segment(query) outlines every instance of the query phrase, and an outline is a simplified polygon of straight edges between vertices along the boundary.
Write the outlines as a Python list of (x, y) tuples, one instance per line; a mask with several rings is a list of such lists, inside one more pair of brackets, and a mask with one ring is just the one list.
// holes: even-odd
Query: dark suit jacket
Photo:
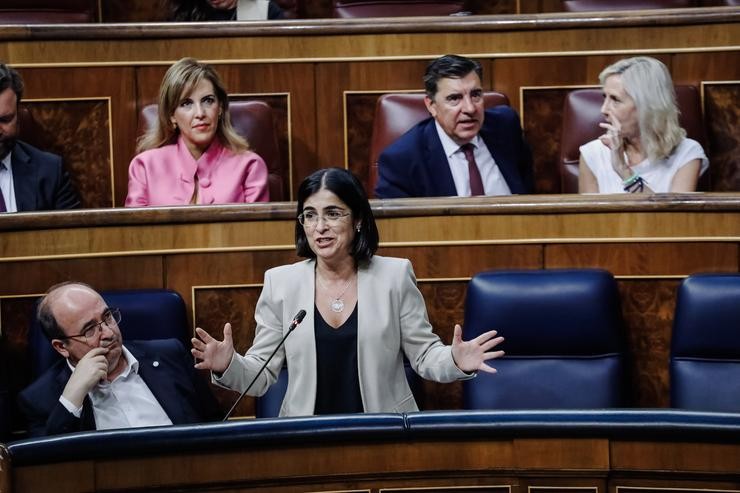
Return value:
[(78, 195), (62, 165), (62, 161), (60, 156), (42, 151), (22, 141), (17, 141), (13, 149), (11, 161), (14, 187), (18, 211), (29, 211), (71, 209), (79, 207), (80, 201)]
[[(174, 338), (148, 341), (126, 341), (124, 345), (139, 362), (139, 374), (174, 424), (189, 424), (220, 419), (222, 414), (205, 380), (199, 377), (193, 367), (193, 361), (181, 342)], [(29, 436), (42, 436), (96, 429), (91, 400), (86, 396), (81, 416), (77, 418), (58, 401), (71, 374), (65, 359), (56, 363), (20, 394), (19, 405), (28, 422)]]
[[(436, 130), (434, 119), (430, 117), (416, 125), (385, 149), (378, 159), (379, 175), (375, 190), (375, 197), (382, 198), (456, 196), (457, 193), (445, 152)], [(531, 153), (523, 138), (518, 116), (509, 106), (498, 106), (486, 111), (483, 124), (479, 134), (489, 149), (512, 193), (517, 194), (533, 193), (534, 185)]]

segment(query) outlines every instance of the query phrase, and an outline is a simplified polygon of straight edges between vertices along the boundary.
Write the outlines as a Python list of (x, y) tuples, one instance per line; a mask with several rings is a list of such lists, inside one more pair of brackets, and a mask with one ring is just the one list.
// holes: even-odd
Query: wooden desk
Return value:
[(698, 413), (587, 410), (571, 412), (545, 411), (385, 415), (328, 416), (319, 418), (287, 418), (185, 427), (172, 427), (73, 434), (54, 439), (18, 443), (5, 450), (0, 445), (0, 493), (55, 492), (247, 491), (279, 493), (315, 492), (432, 493), (451, 492), (536, 493), (557, 492), (606, 493), (657, 493), (667, 491), (736, 493), (739, 474), (738, 415), (705, 415)]
[[(435, 331), (449, 344), (454, 324), (462, 321), (467, 280), (482, 270), (599, 267), (611, 271), (618, 279), (631, 356), (631, 403), (643, 407), (668, 406), (668, 354), (676, 287), (687, 274), (710, 271), (740, 272), (740, 197), (736, 194), (689, 194), (673, 196), (527, 196), (457, 199), (419, 199), (372, 201), (381, 236), (380, 255), (411, 258)], [(34, 299), (54, 283), (72, 279), (88, 282), (100, 290), (167, 287), (179, 291), (186, 301), (193, 326), (199, 326), (220, 337), (224, 322), (232, 321), (238, 350), (249, 348), (254, 334), (254, 309), (266, 269), (298, 260), (294, 252), (295, 203), (232, 206), (97, 210), (0, 215), (0, 318), (7, 349), (3, 357), (15, 367), (13, 389), (18, 390), (27, 383), (26, 332)], [(461, 407), (460, 385), (425, 382), (423, 409), (457, 409)], [(238, 415), (254, 415), (253, 402), (247, 399)], [(223, 397), (225, 404), (234, 399), (230, 394)]]

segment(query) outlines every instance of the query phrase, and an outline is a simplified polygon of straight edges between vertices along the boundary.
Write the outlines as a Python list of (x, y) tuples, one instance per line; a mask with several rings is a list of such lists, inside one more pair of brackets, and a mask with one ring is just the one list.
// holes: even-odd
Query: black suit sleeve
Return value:
[(530, 147), (526, 141), (522, 132), (520, 132), (520, 146), (519, 155), (520, 157), (518, 165), (519, 172), (525, 187), (525, 192), (530, 194), (535, 193), (535, 182), (533, 164), (533, 159)]
[(403, 155), (395, 155), (391, 149), (387, 149), (378, 157), (378, 180), (375, 187), (374, 193), (375, 197), (384, 199), (411, 197), (415, 195), (405, 186), (410, 180), (407, 174), (412, 163), (404, 162)]
[(50, 209), (59, 210), (74, 209), (80, 207), (80, 199), (76, 189), (73, 185), (69, 175), (63, 166), (60, 158), (58, 164), (57, 181), (53, 191), (53, 202), (50, 206)]
[[(37, 395), (42, 388), (24, 391), (19, 397), (18, 402), (20, 410), (25, 417), (29, 437), (41, 437), (82, 431), (86, 429), (82, 419), (76, 417), (65, 408), (58, 400), (61, 392), (55, 395)], [(89, 406), (89, 402), (86, 397), (86, 405)], [(83, 416), (85, 411), (83, 405)]]

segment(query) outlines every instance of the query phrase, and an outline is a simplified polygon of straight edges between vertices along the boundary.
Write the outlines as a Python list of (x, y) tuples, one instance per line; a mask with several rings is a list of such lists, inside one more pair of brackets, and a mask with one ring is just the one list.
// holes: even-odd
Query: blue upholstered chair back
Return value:
[(673, 327), (670, 363), (671, 385), (671, 406), (679, 408), (706, 411), (740, 412), (740, 274), (700, 274), (687, 277), (679, 287)]
[(524, 409), (604, 408), (623, 406), (624, 385), (623, 336), (618, 290), (613, 276), (605, 270), (531, 270), (527, 271), (494, 271), (479, 273), (472, 278), (467, 289), (463, 337), (466, 341), (494, 328), (506, 339), (501, 346), (506, 356), (491, 363), (499, 372), (493, 375), (481, 372), (476, 377), (463, 383), (464, 407), (468, 409)]
[[(186, 311), (184, 301), (177, 292), (165, 289), (137, 289), (135, 290), (107, 291), (101, 293), (108, 306), (119, 308), (122, 314), (120, 329), (124, 340), (146, 340), (172, 338), (180, 339), (187, 349), (191, 335), (188, 329)], [(43, 333), (35, 315), (29, 333), (29, 348), (32, 365), (33, 378), (36, 378), (60, 358), (57, 352), (53, 349)]]

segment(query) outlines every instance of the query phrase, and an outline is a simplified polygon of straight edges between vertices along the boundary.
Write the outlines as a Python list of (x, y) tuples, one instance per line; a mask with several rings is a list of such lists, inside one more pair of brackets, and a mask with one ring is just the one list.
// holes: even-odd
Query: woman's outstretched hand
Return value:
[(191, 339), (192, 346), (191, 353), (199, 361), (195, 364), (195, 368), (200, 369), (206, 369), (216, 373), (223, 373), (228, 367), (231, 361), (234, 351), (231, 326), (231, 323), (226, 323), (223, 330), (224, 339), (220, 341), (214, 338), (200, 327), (196, 328), (196, 337)]
[(476, 371), (483, 371), (489, 373), (496, 373), (496, 369), (487, 364), (487, 361), (504, 356), (504, 351), (500, 350), (490, 351), (495, 347), (501, 343), (504, 339), (503, 337), (496, 337), (498, 331), (492, 330), (484, 333), (469, 341), (462, 341), (462, 327), (457, 323), (454, 328), (454, 332), (452, 344), (452, 353), (453, 359), (458, 368), (466, 373), (470, 373)]

